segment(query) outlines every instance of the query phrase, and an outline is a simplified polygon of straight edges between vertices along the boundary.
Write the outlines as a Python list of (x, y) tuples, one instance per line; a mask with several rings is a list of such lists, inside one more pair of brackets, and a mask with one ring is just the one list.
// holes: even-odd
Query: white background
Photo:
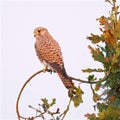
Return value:
[[(1, 0), (1, 18), (2, 22), (1, 37), (1, 51), (2, 64), (1, 68), (2, 72), (0, 88), (1, 94), (0, 100), (1, 100), (0, 106), (1, 112), (1, 120), (13, 120), (17, 119), (16, 112), (16, 100), (19, 92), (22, 86), (27, 79), (34, 73), (39, 70), (43, 68), (36, 55), (34, 48), (35, 39), (33, 36), (33, 32), (36, 27), (41, 26), (46, 27), (51, 34), (59, 43), (61, 47), (64, 59), (65, 65), (66, 70), (69, 75), (79, 78), (87, 80), (88, 73), (87, 75), (80, 70), (88, 67), (95, 68), (102, 66), (93, 60), (89, 51), (88, 46), (91, 43), (85, 38), (92, 33), (99, 33), (99, 23), (95, 20), (102, 15), (108, 16), (108, 11), (110, 11), (110, 5), (103, 0), (56, 0), (51, 1), (43, 0), (8, 0)], [(65, 109), (68, 102), (67, 90), (66, 89), (56, 74), (49, 75), (51, 74), (46, 73), (36, 76), (27, 86), (23, 93), (20, 103), (20, 113), (24, 116), (28, 117), (29, 116), (34, 115), (34, 111), (28, 108), (28, 105), (38, 106), (36, 104), (40, 103), (40, 99), (45, 97), (50, 100), (55, 97), (57, 99), (57, 103), (55, 109), (59, 107), (61, 111)], [(91, 91), (89, 85), (83, 84), (79, 84), (84, 92), (83, 99), (84, 103), (81, 104), (79, 108), (74, 108), (72, 103), (70, 111), (65, 120), (85, 120), (84, 114), (94, 112), (94, 107), (92, 106), (96, 104), (92, 101), (92, 96)], [(78, 85), (78, 83), (75, 84)]]

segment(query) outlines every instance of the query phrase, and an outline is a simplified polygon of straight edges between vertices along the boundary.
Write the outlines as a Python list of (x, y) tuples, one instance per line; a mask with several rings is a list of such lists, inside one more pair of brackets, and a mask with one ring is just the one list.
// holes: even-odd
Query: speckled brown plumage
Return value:
[(34, 36), (36, 37), (36, 41), (35, 46), (36, 52), (38, 56), (38, 57), (43, 64), (44, 64), (46, 68), (49, 67), (51, 68), (49, 69), (52, 69), (56, 71), (66, 88), (71, 89), (75, 88), (74, 87), (74, 86), (71, 79), (67, 74), (64, 67), (64, 64), (62, 56), (61, 49), (58, 43), (49, 33), (47, 29), (42, 27), (39, 27), (34, 30)]

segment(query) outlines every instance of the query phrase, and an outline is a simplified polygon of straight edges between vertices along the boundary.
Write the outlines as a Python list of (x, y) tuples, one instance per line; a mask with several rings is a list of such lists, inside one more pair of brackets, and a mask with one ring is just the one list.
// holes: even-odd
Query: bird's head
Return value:
[(47, 29), (43, 27), (37, 27), (34, 31), (34, 37), (36, 37), (43, 36), (47, 31)]

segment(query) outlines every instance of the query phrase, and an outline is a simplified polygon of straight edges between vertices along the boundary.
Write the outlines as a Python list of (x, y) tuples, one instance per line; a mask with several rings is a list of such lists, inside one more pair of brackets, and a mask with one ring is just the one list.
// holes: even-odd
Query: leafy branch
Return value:
[[(85, 116), (90, 120), (119, 120), (120, 118), (120, 74), (120, 15), (119, 17), (120, 12), (118, 11), (119, 7), (119, 6), (116, 5), (116, 0), (106, 0), (112, 7), (111, 11), (109, 13), (109, 17), (102, 16), (96, 20), (100, 21), (99, 22), (101, 27), (100, 26), (100, 30), (102, 34), (98, 35), (96, 35), (92, 33), (91, 36), (87, 37), (95, 47), (89, 46), (87, 47), (90, 49), (92, 56), (95, 61), (99, 62), (103, 65), (103, 69), (99, 68), (100, 69), (90, 69), (90, 68), (83, 71), (86, 72), (90, 73), (93, 72), (103, 72), (109, 75), (104, 80), (100, 78), (99, 80), (100, 81), (96, 83), (94, 87), (91, 85), (90, 85), (93, 95), (93, 99), (95, 103), (96, 101), (96, 106), (98, 110), (98, 114), (97, 115), (93, 113), (91, 114), (87, 113)], [(96, 93), (100, 91), (101, 88), (102, 92), (101, 94)], [(93, 80), (92, 77), (91, 80)], [(102, 47), (101, 45), (102, 42)]]

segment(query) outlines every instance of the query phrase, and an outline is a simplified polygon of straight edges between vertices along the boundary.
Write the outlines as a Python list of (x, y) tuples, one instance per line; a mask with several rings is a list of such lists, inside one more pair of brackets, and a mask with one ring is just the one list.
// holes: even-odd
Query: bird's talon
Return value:
[(53, 70), (54, 73), (57, 73), (55, 72), (57, 71)]
[(52, 75), (52, 70), (50, 69), (48, 69), (47, 72), (50, 72)]
[(56, 71), (51, 69), (47, 69), (47, 72), (50, 72), (51, 75), (53, 73), (51, 72), (56, 73)]

